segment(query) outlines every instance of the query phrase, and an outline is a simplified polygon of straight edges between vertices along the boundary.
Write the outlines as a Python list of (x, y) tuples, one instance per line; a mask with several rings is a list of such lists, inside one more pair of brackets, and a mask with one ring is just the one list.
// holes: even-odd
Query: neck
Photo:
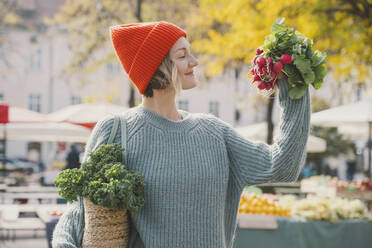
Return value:
[(181, 114), (178, 111), (175, 102), (175, 94), (171, 92), (164, 90), (153, 90), (154, 92), (153, 97), (142, 97), (142, 105), (152, 111), (157, 113), (162, 116), (170, 120), (177, 121), (181, 120), (182, 118)]

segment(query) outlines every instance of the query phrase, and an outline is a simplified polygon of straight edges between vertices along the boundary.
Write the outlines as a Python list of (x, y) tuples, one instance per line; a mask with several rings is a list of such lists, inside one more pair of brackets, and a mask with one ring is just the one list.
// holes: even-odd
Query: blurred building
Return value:
[[(14, 106), (18, 106), (46, 114), (72, 104), (94, 101), (110, 101), (115, 104), (128, 106), (129, 92), (129, 81), (127, 75), (117, 62), (110, 63), (89, 74), (84, 72), (66, 76), (65, 67), (69, 64), (71, 53), (68, 46), (68, 34), (64, 29), (49, 27), (42, 23), (45, 17), (53, 17), (64, 0), (56, 1), (30, 0), (28, 1), (18, 1), (21, 8), (20, 12), (25, 21), (35, 24), (36, 28), (32, 30), (23, 27), (11, 29), (6, 31), (7, 42), (0, 46), (0, 101), (4, 101)], [(237, 104), (234, 96), (237, 89), (243, 87), (248, 82), (236, 79), (232, 71), (211, 79), (208, 83), (202, 81), (197, 88), (182, 92), (181, 96), (177, 97), (176, 101), (179, 108), (191, 112), (200, 112), (211, 113), (229, 123), (234, 125), (253, 122), (265, 118), (265, 108), (262, 104), (260, 111), (243, 112), (237, 109)], [(55, 154), (61, 154), (61, 147), (68, 147), (50, 142), (37, 142), (7, 141), (7, 155), (25, 157), (35, 156), (35, 150), (40, 153), (38, 158), (49, 166), (56, 157)], [(141, 102), (141, 96), (136, 92), (136, 103)], [(246, 93), (246, 101), (250, 98)]]
[[(68, 44), (68, 33), (59, 27), (48, 27), (43, 23), (44, 17), (53, 17), (64, 0), (47, 1), (43, 0), (29, 0), (27, 1), (18, 1), (22, 9), (23, 17), (29, 22), (35, 23), (38, 28), (33, 30), (23, 28), (6, 30), (7, 42), (0, 46), (0, 101), (4, 101), (14, 106), (18, 106), (46, 114), (57, 110), (68, 105), (94, 101), (109, 101), (115, 104), (127, 106), (129, 97), (129, 80), (119, 63), (113, 62), (103, 66), (90, 74), (83, 72), (68, 76), (64, 68), (69, 64), (71, 53)], [(184, 91), (176, 100), (179, 108), (191, 112), (198, 112), (211, 113), (234, 126), (239, 126), (264, 121), (266, 117), (266, 98), (258, 94), (255, 86), (249, 83), (244, 70), (238, 77), (234, 70), (229, 70), (222, 75), (211, 79), (206, 83), (203, 79), (197, 88)], [(343, 103), (360, 100), (368, 97), (366, 91), (360, 88), (343, 86), (343, 88), (329, 80), (324, 84), (324, 88), (320, 93), (311, 88), (312, 94), (320, 96), (331, 101), (332, 106), (339, 105), (340, 95), (344, 96)], [(40, 158), (48, 167), (58, 147), (64, 147), (50, 142), (31, 142), (9, 141), (7, 149), (9, 156), (22, 156), (26, 157), (30, 150), (40, 150)], [(274, 108), (274, 121), (278, 121), (279, 117), (278, 103)], [(141, 102), (141, 96), (136, 92), (136, 103)], [(198, 66), (197, 75), (202, 70), (202, 66)]]

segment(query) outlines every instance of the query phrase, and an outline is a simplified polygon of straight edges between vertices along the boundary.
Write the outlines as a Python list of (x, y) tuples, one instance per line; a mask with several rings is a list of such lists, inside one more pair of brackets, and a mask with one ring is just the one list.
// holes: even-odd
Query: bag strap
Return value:
[(127, 134), (126, 119), (124, 115), (122, 115), (120, 116), (121, 128), (121, 147), (124, 148), (123, 155), (123, 160), (125, 165), (127, 165), (127, 158), (126, 154), (127, 148)]
[[(84, 206), (83, 197), (79, 196), (78, 199), (78, 203), (80, 207), (81, 210), (78, 217), (80, 220), (81, 226), (78, 227), (81, 228), (82, 228), (81, 233), (83, 234), (85, 227), (85, 210)], [(114, 116), (114, 121), (109, 138), (107, 144), (109, 144), (113, 143), (115, 137), (118, 129), (118, 127), (121, 121), (121, 118), (118, 116)], [(83, 235), (80, 237), (79, 238), (80, 246), (78, 247), (81, 247), (82, 243)], [(124, 126), (124, 133), (123, 130), (123, 126), (122, 128), (122, 133), (126, 134), (126, 129)], [(126, 144), (125, 141), (124, 144)]]
[(114, 121), (112, 129), (107, 143), (109, 144), (113, 142), (117, 132), (120, 123), (121, 131), (121, 147), (124, 148), (123, 155), (123, 160), (125, 165), (127, 161), (126, 158), (127, 140), (127, 134), (126, 119), (124, 115), (116, 115), (114, 119)]
[(108, 144), (114, 143), (113, 142), (116, 135), (119, 124), (119, 120), (118, 116), (115, 116), (113, 126), (107, 143)]

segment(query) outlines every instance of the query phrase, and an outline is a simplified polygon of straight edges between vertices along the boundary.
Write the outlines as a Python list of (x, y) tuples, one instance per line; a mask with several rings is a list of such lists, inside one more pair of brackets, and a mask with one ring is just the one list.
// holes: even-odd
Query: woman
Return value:
[[(127, 150), (126, 165), (128, 169), (139, 171), (145, 178), (145, 205), (136, 215), (129, 213), (132, 226), (129, 241), (129, 247), (157, 247), (161, 248), (170, 247), (207, 248), (232, 247), (235, 233), (237, 212), (241, 193), (245, 186), (269, 182), (291, 182), (297, 179), (306, 156), (305, 147), (309, 133), (310, 107), (309, 91), (300, 100), (291, 100), (288, 95), (289, 85), (285, 78), (279, 81), (279, 101), (281, 109), (280, 134), (276, 138), (273, 145), (246, 140), (235, 131), (231, 125), (210, 114), (193, 114), (176, 108), (175, 97), (181, 89), (193, 89), (197, 84), (193, 71), (198, 62), (190, 52), (190, 46), (182, 29), (170, 23), (160, 22), (118, 25), (111, 29), (111, 36), (117, 55), (129, 77), (143, 96), (142, 104), (129, 110), (125, 113), (127, 121)], [(82, 212), (77, 203), (61, 217), (54, 233), (53, 247), (77, 247), (81, 246), (83, 222), (77, 217)], [(95, 150), (98, 146), (107, 142), (113, 122), (112, 117), (107, 117), (97, 124), (87, 145), (85, 154)], [(120, 131), (114, 141), (120, 143)]]

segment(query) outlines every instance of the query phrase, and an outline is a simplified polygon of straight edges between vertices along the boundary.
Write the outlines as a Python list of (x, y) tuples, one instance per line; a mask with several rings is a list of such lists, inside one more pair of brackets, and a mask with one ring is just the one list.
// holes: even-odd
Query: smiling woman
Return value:
[(193, 68), (199, 64), (198, 60), (192, 55), (189, 48), (190, 46), (187, 40), (182, 36), (175, 44), (172, 48), (166, 55), (158, 68), (151, 79), (149, 84), (146, 89), (143, 95), (146, 97), (153, 97), (153, 90), (164, 89), (174, 91), (176, 95), (180, 95), (182, 89), (190, 89), (195, 87), (197, 83), (193, 69)]
[[(136, 213), (129, 211), (131, 223), (128, 248), (155, 248), (160, 247), (199, 248), (233, 247), (240, 196), (245, 186), (273, 182), (286, 182), (296, 180), (306, 157), (305, 147), (309, 133), (310, 119), (310, 98), (308, 90), (303, 98), (292, 101), (288, 96), (289, 83), (284, 79), (279, 81), (279, 103), (282, 110), (282, 114), (279, 133), (273, 145), (247, 140), (242, 136), (229, 124), (210, 114), (194, 113), (178, 110), (175, 101), (178, 84), (183, 89), (195, 88), (197, 82), (193, 72), (198, 63), (197, 59), (191, 54), (185, 31), (173, 24), (162, 21), (158, 22), (117, 25), (111, 29), (113, 43), (119, 59), (132, 82), (143, 96), (141, 104), (119, 115), (125, 120), (125, 130), (119, 128), (116, 136), (112, 136), (111, 132), (115, 118), (108, 116), (100, 121), (95, 127), (87, 144), (85, 154), (90, 154), (114, 137), (113, 143), (126, 144), (125, 166), (129, 170), (135, 170), (144, 176), (145, 187), (144, 198), (146, 204)], [(77, 203), (64, 213), (56, 227), (53, 238), (53, 248), (80, 247), (84, 229), (83, 208)], [(121, 142), (121, 137), (127, 137), (127, 142)]]
[(181, 79), (182, 85), (182, 89), (190, 89), (195, 87), (197, 83), (194, 73), (194, 69), (200, 62), (191, 54), (189, 42), (184, 37), (178, 38), (178, 40), (170, 50), (170, 55), (171, 59), (175, 64), (178, 71), (179, 76)]

